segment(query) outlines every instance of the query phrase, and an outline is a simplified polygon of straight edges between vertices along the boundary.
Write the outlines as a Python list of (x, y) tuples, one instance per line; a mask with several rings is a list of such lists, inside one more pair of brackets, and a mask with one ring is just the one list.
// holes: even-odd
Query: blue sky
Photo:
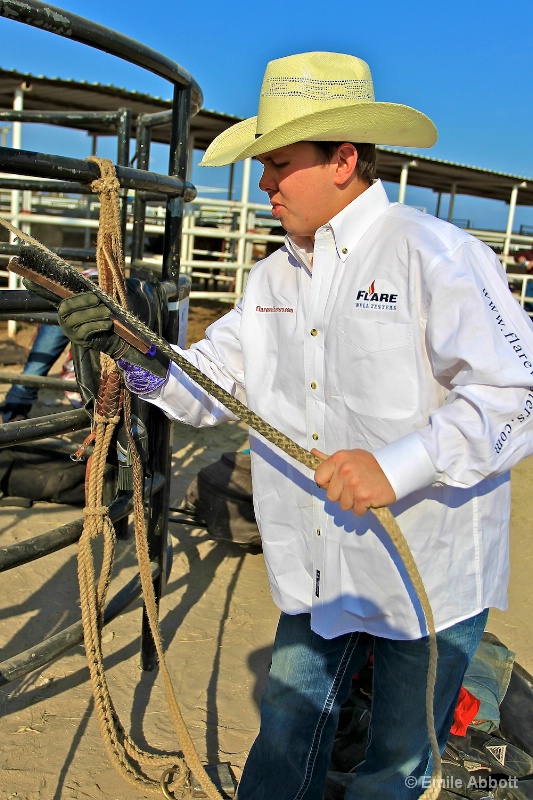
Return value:
[[(259, 87), (267, 60), (306, 50), (327, 50), (355, 54), (371, 64), (376, 99), (411, 105), (432, 117), (439, 131), (439, 141), (432, 149), (420, 153), (443, 159), (533, 178), (531, 111), (533, 107), (533, 78), (530, 59), (533, 52), (533, 3), (529, 0), (465, 0), (393, 2), (376, 0), (367, 3), (308, 0), (293, 0), (276, 4), (213, 0), (194, 3), (160, 0), (149, 4), (134, 0), (64, 0), (57, 5), (105, 25), (158, 50), (188, 70), (203, 88), (205, 108), (245, 117), (256, 113)], [(168, 98), (172, 92), (169, 83), (122, 61), (34, 28), (0, 18), (0, 66), (38, 74), (107, 83)], [(69, 143), (55, 130), (52, 135), (44, 129), (24, 133), (23, 147), (86, 156), (87, 138), (78, 133)], [(500, 228), (505, 225), (506, 205), (458, 198), (454, 215), (458, 217), (470, 217), (475, 225), (491, 222)], [(410, 189), (406, 202), (425, 205), (430, 212), (435, 211), (435, 196)], [(192, 180), (204, 186), (219, 181), (213, 170), (195, 169)], [(517, 223), (533, 225), (533, 209), (518, 208)]]

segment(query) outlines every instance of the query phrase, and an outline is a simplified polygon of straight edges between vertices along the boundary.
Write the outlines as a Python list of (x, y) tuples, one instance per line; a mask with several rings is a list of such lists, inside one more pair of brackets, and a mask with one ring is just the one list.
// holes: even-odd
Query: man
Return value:
[[(69, 343), (68, 339), (58, 326), (54, 324), (39, 324), (28, 357), (23, 369), (23, 375), (42, 376), (47, 376), (50, 371)], [(2, 423), (26, 420), (38, 395), (38, 389), (20, 384), (13, 384), (7, 393), (0, 410)], [(61, 377), (69, 378), (73, 373), (69, 365), (71, 361), (70, 353), (62, 367)], [(78, 392), (65, 392), (68, 399), (75, 405), (79, 406), (81, 401)], [(91, 267), (81, 272), (84, 276), (93, 279), (97, 278), (98, 272), (96, 268)], [(50, 234), (47, 230), (46, 238), (50, 239)]]
[[(46, 376), (69, 342), (67, 338), (56, 325), (40, 324), (23, 370), (24, 375)], [(7, 394), (0, 412), (3, 423), (8, 422), (21, 421), (27, 419), (32, 406), (37, 398), (38, 388), (17, 384), (13, 384)]]
[[(514, 258), (515, 263), (526, 269), (526, 273), (529, 274), (533, 273), (533, 250), (529, 249), (530, 250), (522, 250), (515, 253)], [(525, 294), (526, 297), (533, 297), (533, 281), (526, 281)], [(524, 304), (525, 311), (530, 313), (533, 312), (533, 303), (529, 302)]]
[[(321, 800), (340, 706), (349, 694), (351, 677), (368, 658), (369, 634), (375, 638), (371, 734), (364, 762), (347, 778), (346, 800), (419, 798), (431, 769), (424, 703), (428, 661), (427, 632), (419, 604), (396, 551), (369, 508), (390, 505), (415, 557), (432, 605), (438, 632), (439, 658), (434, 710), (440, 747), (445, 745), (465, 670), (479, 642), (490, 606), (505, 608), (508, 567), (509, 467), (531, 452), (533, 408), (533, 339), (528, 320), (511, 296), (497, 258), (485, 245), (453, 226), (400, 204), (390, 204), (379, 181), (373, 182), (375, 144), (431, 147), (437, 138), (433, 122), (410, 107), (374, 101), (369, 66), (353, 56), (311, 52), (270, 62), (262, 86), (258, 117), (238, 123), (215, 139), (201, 163), (216, 166), (255, 156), (264, 164), (260, 185), (270, 198), (273, 215), (288, 233), (286, 245), (253, 267), (242, 302), (207, 330), (206, 339), (185, 352), (188, 359), (269, 422), (324, 460), (314, 475), (251, 431), (255, 507), (272, 594), (281, 611), (268, 686), (261, 708), (261, 728), (245, 765), (238, 800)], [(197, 426), (217, 424), (234, 416), (209, 397), (175, 366), (158, 365), (125, 346), (109, 329), (109, 313), (92, 295), (81, 295), (63, 302), (59, 313), (64, 331), (75, 341), (99, 347), (122, 361), (127, 385), (172, 417)]]

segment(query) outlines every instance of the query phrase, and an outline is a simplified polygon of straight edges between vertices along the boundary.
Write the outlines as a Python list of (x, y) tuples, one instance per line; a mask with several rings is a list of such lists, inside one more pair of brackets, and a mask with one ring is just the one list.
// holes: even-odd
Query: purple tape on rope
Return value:
[(166, 379), (155, 375), (139, 366), (133, 364), (121, 358), (117, 360), (117, 364), (123, 372), (126, 388), (131, 392), (135, 394), (147, 394), (156, 391), (165, 383)]

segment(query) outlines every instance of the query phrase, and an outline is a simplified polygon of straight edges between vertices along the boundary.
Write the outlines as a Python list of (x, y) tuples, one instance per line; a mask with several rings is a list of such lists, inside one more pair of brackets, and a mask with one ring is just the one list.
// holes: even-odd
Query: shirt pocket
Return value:
[(338, 361), (342, 371), (339, 375), (340, 392), (349, 408), (356, 412), (371, 417), (396, 420), (412, 416), (417, 408), (418, 395), (412, 325), (404, 323), (386, 323), (341, 317), (338, 323), (338, 335), (337, 340), (340, 351)]

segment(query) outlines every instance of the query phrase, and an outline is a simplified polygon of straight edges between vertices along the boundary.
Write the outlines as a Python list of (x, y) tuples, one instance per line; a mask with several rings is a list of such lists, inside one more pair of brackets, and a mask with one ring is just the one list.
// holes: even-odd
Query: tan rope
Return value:
[[(203, 767), (182, 715), (173, 687), (171, 677), (166, 662), (159, 626), (156, 600), (150, 570), (150, 563), (142, 503), (142, 496), (143, 476), (141, 463), (131, 430), (131, 426), (127, 426), (128, 436), (132, 450), (134, 485), (133, 495), (136, 545), (140, 574), (146, 576), (146, 580), (143, 584), (143, 597), (150, 627), (159, 660), (159, 665), (163, 676), (167, 699), (178, 735), (181, 748), (187, 765), (208, 797), (214, 800), (220, 796)], [(126, 404), (129, 408), (130, 399), (126, 394)]]
[[(84, 524), (78, 547), (78, 571), (84, 640), (97, 715), (103, 741), (112, 762), (123, 777), (142, 791), (169, 797), (167, 786), (163, 787), (163, 777), (172, 774), (172, 792), (180, 791), (181, 798), (190, 797), (192, 789), (191, 771), (210, 800), (220, 800), (221, 796), (201, 763), (180, 711), (166, 664), (159, 627), (144, 522), (142, 471), (135, 443), (131, 437), (136, 489), (134, 494), (135, 528), (141, 585), (148, 618), (164, 678), (167, 699), (182, 752), (165, 755), (148, 753), (140, 749), (122, 727), (109, 691), (103, 661), (101, 638), (104, 606), (110, 581), (115, 545), (114, 529), (102, 500), (104, 472), (110, 442), (120, 418), (118, 402), (113, 412), (102, 416), (97, 411), (94, 416), (93, 453), (89, 461)], [(113, 225), (113, 230), (99, 233), (97, 247), (99, 278), (109, 296), (117, 297), (126, 308), (126, 296), (123, 275), (123, 258), (119, 225)], [(112, 359), (102, 354), (102, 380), (96, 407), (105, 406), (110, 397), (116, 401), (116, 381), (122, 382), (122, 376)], [(104, 190), (102, 206), (104, 218), (115, 217), (119, 209), (117, 187), (111, 177), (101, 185)], [(104, 539), (104, 556), (97, 587), (91, 542), (100, 536)], [(39, 241), (0, 218), (0, 224), (49, 255), (55, 255)], [(161, 780), (150, 779), (129, 761), (128, 756), (137, 762), (165, 772)], [(125, 417), (126, 429), (130, 438), (131, 420)], [(107, 161), (91, 158), (98, 163), (102, 162), (107, 174)], [(125, 405), (129, 416), (129, 399)]]
[(120, 289), (122, 294), (121, 301), (125, 306), (124, 266), (124, 260), (121, 231), (119, 223), (120, 217), (120, 202), (119, 197), (120, 187), (113, 164), (110, 160), (91, 155), (87, 160), (98, 165), (100, 172), (100, 177), (92, 182), (91, 187), (93, 191), (99, 194), (100, 200), (99, 226), (97, 236), (97, 261), (99, 284), (106, 292), (115, 298)]
[[(137, 318), (95, 288), (95, 292), (117, 316), (138, 331), (149, 342), (155, 345), (159, 351), (175, 363), (201, 387), (213, 397), (222, 403), (239, 418), (291, 457), (310, 469), (316, 470), (321, 461), (316, 457), (267, 422), (205, 375)], [(436, 800), (440, 792), (442, 777), (441, 759), (435, 730), (433, 706), (437, 664), (437, 644), (432, 609), (421, 577), (408, 545), (389, 509), (371, 509), (389, 536), (401, 558), (417, 595), (426, 621), (429, 641), (429, 661), (426, 692), (426, 715), (429, 740), (433, 757), (433, 769), (430, 786), (421, 796), (419, 800)], [(0, 218), (0, 223), (16, 234), (21, 239), (29, 242), (48, 254), (53, 261), (66, 271), (73, 269), (42, 244)]]
[[(172, 785), (186, 793), (191, 787), (190, 770), (210, 800), (219, 800), (220, 796), (202, 765), (182, 716), (174, 691), (165, 659), (158, 619), (158, 613), (153, 584), (144, 517), (142, 466), (131, 430), (131, 409), (129, 393), (124, 392), (124, 420), (132, 456), (134, 480), (133, 498), (134, 506), (134, 527), (141, 585), (146, 612), (164, 680), (167, 698), (183, 755), (162, 756), (148, 753), (140, 749), (126, 733), (120, 724), (110, 696), (103, 666), (97, 622), (102, 623), (103, 607), (109, 583), (114, 549), (114, 530), (108, 516), (107, 508), (102, 505), (102, 491), (105, 465), (110, 442), (119, 417), (96, 417), (96, 439), (93, 455), (86, 514), (87, 535), (83, 541), (81, 579), (90, 609), (88, 613), (87, 627), (93, 664), (91, 674), (96, 707), (105, 744), (121, 774), (135, 785), (157, 794), (161, 792), (160, 782), (149, 778), (131, 764), (127, 757), (135, 759), (137, 763), (160, 769), (172, 768), (176, 775)], [(127, 306), (124, 276), (124, 261), (119, 220), (119, 185), (112, 162), (92, 156), (91, 160), (99, 165), (101, 176), (91, 187), (100, 194), (101, 206), (97, 245), (97, 261), (100, 285), (123, 305)], [(90, 585), (94, 585), (94, 572), (85, 565), (89, 558), (85, 539), (90, 540), (98, 535), (104, 535), (104, 558), (96, 595), (90, 591)], [(118, 369), (112, 360), (102, 357), (104, 373)], [(97, 612), (92, 608), (95, 600), (98, 604), (100, 620), (95, 619)]]

